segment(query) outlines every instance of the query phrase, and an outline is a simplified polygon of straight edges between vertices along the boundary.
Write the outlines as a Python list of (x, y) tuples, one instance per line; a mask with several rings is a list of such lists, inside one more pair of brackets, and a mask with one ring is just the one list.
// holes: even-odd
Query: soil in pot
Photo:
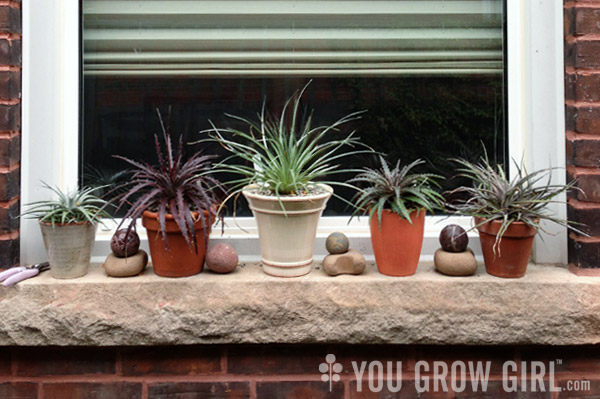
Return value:
[(196, 252), (193, 246), (189, 247), (172, 215), (167, 214), (166, 221), (167, 240), (171, 250), (166, 249), (161, 231), (157, 213), (145, 211), (142, 216), (142, 224), (147, 230), (148, 240), (152, 263), (155, 274), (165, 277), (185, 277), (197, 274), (201, 272), (203, 268), (206, 252), (208, 237), (212, 220), (209, 220), (209, 213), (204, 210), (204, 221), (208, 224), (206, 233), (198, 214), (193, 215), (196, 221), (195, 226), (198, 251)]
[[(483, 224), (478, 227), (480, 239), (486, 270), (490, 274), (498, 277), (509, 278), (519, 278), (525, 275), (531, 252), (534, 238), (538, 230), (522, 222), (515, 222), (511, 223), (506, 231), (502, 236), (500, 242), (494, 252), (494, 246), (496, 242), (497, 234), (501, 225), (501, 221), (492, 221)], [(476, 226), (485, 220), (475, 217)]]
[(382, 214), (380, 226), (376, 214), (370, 218), (370, 223), (371, 239), (377, 266), (380, 273), (391, 276), (406, 276), (413, 275), (416, 271), (420, 256), (423, 240), (425, 216), (426, 210), (414, 211), (410, 215), (412, 224), (408, 221), (397, 214), (389, 210), (384, 210)]

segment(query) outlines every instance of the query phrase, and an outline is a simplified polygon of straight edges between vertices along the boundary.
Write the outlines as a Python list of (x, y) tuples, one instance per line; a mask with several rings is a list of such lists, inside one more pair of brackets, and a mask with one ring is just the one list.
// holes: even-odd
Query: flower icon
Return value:
[(340, 381), (340, 377), (339, 373), (341, 373), (343, 369), (342, 364), (335, 362), (336, 358), (334, 354), (328, 354), (325, 359), (327, 363), (321, 363), (319, 366), (319, 371), (324, 374), (320, 377), (323, 382), (329, 382), (329, 391), (332, 392), (332, 383)]

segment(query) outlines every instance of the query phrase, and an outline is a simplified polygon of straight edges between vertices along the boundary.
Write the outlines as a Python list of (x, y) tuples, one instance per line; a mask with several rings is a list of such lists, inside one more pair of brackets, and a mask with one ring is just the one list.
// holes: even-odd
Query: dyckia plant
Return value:
[(550, 203), (560, 202), (555, 199), (558, 195), (572, 188), (575, 182), (567, 184), (551, 184), (553, 168), (542, 169), (528, 174), (522, 166), (516, 165), (517, 174), (510, 180), (500, 165), (493, 167), (485, 155), (479, 164), (475, 164), (463, 159), (454, 160), (460, 165), (459, 176), (469, 178), (473, 183), (473, 187), (459, 187), (451, 193), (461, 192), (466, 194), (468, 199), (448, 206), (460, 214), (484, 219), (479, 225), (496, 220), (502, 222), (497, 237), (495, 247), (496, 249), (502, 237), (512, 222), (522, 222), (536, 229), (542, 229), (540, 222), (546, 220), (574, 230), (580, 233), (585, 234), (574, 228), (569, 221), (557, 217), (546, 211), (546, 206)]
[[(240, 177), (231, 181), (234, 191), (232, 195), (240, 192), (245, 185), (256, 184), (261, 192), (278, 197), (282, 195), (300, 195), (314, 190), (316, 181), (335, 185), (346, 184), (324, 180), (328, 176), (349, 171), (340, 169), (335, 161), (343, 157), (359, 153), (372, 152), (364, 149), (341, 152), (342, 148), (361, 145), (354, 131), (339, 139), (330, 138), (330, 135), (349, 122), (360, 118), (361, 112), (352, 113), (338, 120), (331, 125), (313, 126), (311, 113), (304, 121), (300, 115), (300, 100), (308, 85), (287, 100), (278, 119), (270, 117), (266, 114), (264, 104), (256, 122), (240, 117), (227, 114), (230, 118), (243, 122), (248, 128), (247, 132), (233, 128), (213, 128), (203, 132), (209, 134), (210, 140), (220, 144), (231, 153), (230, 157), (215, 165), (219, 171), (236, 174)], [(228, 162), (236, 158), (245, 162), (241, 164)]]
[(98, 188), (85, 188), (68, 192), (64, 192), (57, 187), (53, 187), (42, 181), (43, 186), (47, 189), (52, 191), (56, 195), (57, 199), (53, 200), (39, 201), (28, 204), (29, 209), (20, 216), (24, 216), (38, 219), (42, 222), (54, 224), (64, 224), (88, 222), (94, 224), (104, 217), (111, 217), (104, 210), (108, 203), (92, 193)]
[(412, 211), (424, 209), (430, 212), (443, 207), (444, 197), (433, 188), (439, 186), (436, 180), (439, 176), (432, 174), (410, 173), (416, 166), (425, 163), (420, 159), (402, 167), (399, 160), (393, 169), (381, 155), (379, 158), (381, 166), (377, 169), (366, 168), (349, 182), (358, 183), (363, 187), (356, 195), (354, 200), (356, 209), (354, 214), (367, 211), (370, 218), (376, 214), (380, 226), (383, 210), (390, 210), (412, 223), (410, 216)]
[[(167, 249), (169, 249), (166, 231), (166, 214), (172, 215), (187, 243), (191, 247), (197, 252), (198, 248), (196, 240), (195, 222), (200, 218), (205, 234), (216, 215), (216, 207), (219, 203), (217, 192), (223, 190), (219, 181), (210, 175), (212, 167), (211, 161), (214, 157), (196, 153), (184, 161), (183, 148), (183, 140), (180, 135), (177, 148), (174, 152), (170, 137), (165, 128), (159, 112), (159, 117), (162, 129), (166, 150), (161, 149), (157, 135), (154, 135), (158, 165), (153, 166), (145, 162), (139, 162), (120, 156), (115, 157), (124, 160), (132, 167), (132, 175), (130, 180), (118, 188), (126, 188), (125, 192), (119, 196), (118, 210), (127, 204), (131, 204), (124, 217), (123, 221), (129, 218), (133, 221), (130, 226), (147, 210), (157, 212), (162, 235)], [(210, 215), (207, 219), (202, 211), (207, 211)]]

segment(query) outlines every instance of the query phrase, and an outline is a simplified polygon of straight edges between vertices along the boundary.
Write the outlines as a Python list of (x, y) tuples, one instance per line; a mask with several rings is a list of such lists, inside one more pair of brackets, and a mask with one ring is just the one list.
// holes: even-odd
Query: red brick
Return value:
[(0, 39), (0, 64), (5, 65), (16, 66), (20, 66), (22, 63), (22, 45), (21, 40), (16, 40)]
[(17, 375), (22, 376), (59, 375), (105, 374), (115, 374), (115, 350), (111, 348), (59, 348), (37, 347), (35, 348), (18, 348), (15, 355), (17, 366)]
[(377, 392), (372, 391), (369, 386), (368, 379), (361, 382), (361, 392), (358, 391), (358, 381), (351, 381), (349, 389), (349, 395), (350, 399), (411, 399), (415, 398), (426, 399), (440, 399), (453, 398), (449, 383), (447, 387), (449, 392), (445, 392), (441, 391), (441, 386), (439, 392), (435, 392), (432, 390), (425, 392), (417, 392), (415, 380), (405, 378), (402, 382), (401, 390), (397, 392), (391, 392), (387, 386), (387, 382), (384, 381), (383, 388)]
[(0, 357), (0, 375), (7, 375), (11, 374), (11, 360), (12, 354), (11, 356), (12, 351), (11, 350), (7, 350), (7, 348), (4, 348)]
[(566, 97), (575, 101), (592, 102), (600, 101), (600, 74), (596, 73), (582, 73), (569, 75), (568, 82), (572, 87), (572, 93), (567, 89)]
[(21, 95), (21, 71), (0, 71), (0, 100), (20, 99)]
[(19, 238), (12, 239), (0, 240), (0, 268), (6, 268), (14, 266), (18, 264), (19, 262), (20, 246), (20, 242)]
[(7, 173), (0, 173), (0, 201), (7, 201), (12, 199), (18, 196), (20, 191), (20, 169), (19, 168)]
[(168, 374), (175, 375), (190, 375), (209, 374), (216, 373), (221, 371), (221, 351), (219, 347), (203, 346), (194, 346), (190, 347), (150, 347), (126, 349), (122, 353), (122, 369), (124, 375), (132, 376), (153, 374), (162, 375)]
[[(331, 348), (331, 353), (336, 356), (336, 362), (342, 364), (343, 369), (342, 373), (353, 375), (355, 374), (354, 367), (361, 367), (363, 361), (367, 363), (374, 361), (379, 361), (386, 366), (390, 361), (395, 374), (397, 362), (402, 362), (402, 370), (406, 371), (410, 371), (414, 370), (414, 366), (415, 348), (407, 345), (395, 345), (391, 346), (385, 345), (362, 345), (358, 346), (352, 345), (345, 345)], [(323, 357), (319, 363), (325, 362)]]
[(43, 384), (43, 398), (46, 399), (111, 399), (121, 398), (126, 399), (142, 399), (142, 383), (116, 382), (108, 383), (49, 383)]
[(318, 368), (320, 363), (324, 362), (325, 356), (329, 353), (326, 346), (314, 346), (304, 347), (281, 345), (262, 346), (237, 346), (231, 347), (228, 351), (228, 372), (234, 374), (295, 374), (318, 373)]
[(4, 33), (21, 34), (21, 11), (20, 9), (7, 6), (0, 6), (0, 33)]
[(600, 236), (600, 204), (578, 203), (572, 201), (568, 204), (567, 211), (568, 220), (581, 224), (572, 226), (592, 236)]
[(588, 372), (600, 374), (600, 346), (588, 345), (575, 347), (554, 347), (550, 348), (544, 347), (538, 347), (524, 348), (520, 350), (520, 358), (524, 361), (540, 361), (546, 364), (553, 362), (555, 363), (555, 373), (571, 371), (574, 372)]
[(600, 107), (584, 106), (579, 107), (567, 110), (567, 116), (572, 118), (574, 130), (578, 133), (600, 134)]
[(20, 205), (19, 200), (10, 205), (6, 208), (0, 207), (0, 234), (15, 231), (19, 229), (19, 223)]
[(450, 367), (453, 362), (458, 361), (468, 362), (471, 361), (476, 362), (480, 361), (485, 363), (487, 361), (491, 361), (490, 370), (490, 374), (501, 374), (503, 363), (509, 360), (513, 360), (515, 355), (514, 348), (501, 346), (488, 347), (474, 346), (455, 346), (446, 348), (442, 351), (436, 346), (424, 346), (418, 348), (416, 352), (416, 360), (422, 360), (431, 364), (435, 361), (443, 361)]
[(568, 260), (570, 264), (574, 265), (574, 267), (582, 269), (595, 269), (600, 268), (600, 242), (592, 242), (570, 238), (568, 244)]
[[(148, 389), (148, 397), (158, 399), (243, 399), (250, 398), (250, 388), (248, 383), (244, 382), (204, 382), (200, 383), (188, 382), (175, 382), (171, 383), (163, 383), (149, 384)], [(266, 395), (265, 398), (271, 398)]]
[(577, 35), (596, 34), (600, 33), (600, 26), (597, 21), (600, 21), (600, 8), (596, 7), (592, 8), (593, 7), (579, 7), (571, 9), (574, 14), (574, 28), (572, 31)]
[(0, 138), (0, 167), (7, 167), (14, 164), (20, 160), (20, 145), (21, 141), (19, 135), (12, 137)]
[(0, 399), (33, 399), (37, 398), (37, 385), (33, 383), (17, 382), (13, 383), (0, 383)]
[(575, 68), (588, 68), (595, 69), (600, 68), (600, 41), (580, 40), (574, 44), (573, 50), (575, 57)]
[[(563, 378), (559, 378), (557, 382), (558, 387), (562, 388), (562, 392), (559, 393), (558, 398), (560, 399), (575, 398), (596, 399), (600, 399), (600, 380), (596, 379), (589, 379), (581, 377), (575, 375), (570, 377)], [(575, 384), (582, 384), (583, 381), (585, 384), (589, 384), (589, 389), (580, 389), (578, 390), (574, 389), (577, 385)], [(568, 390), (570, 386), (572, 390)], [(570, 380), (571, 384), (568, 384)]]
[(298, 399), (339, 399), (344, 397), (344, 385), (340, 382), (333, 383), (331, 391), (329, 391), (329, 382), (301, 382), (295, 381), (291, 382), (285, 381), (279, 381), (275, 382), (259, 382), (257, 385), (257, 398)]
[(0, 130), (5, 131), (16, 131), (20, 130), (21, 126), (21, 108), (19, 103), (14, 105), (0, 105)]

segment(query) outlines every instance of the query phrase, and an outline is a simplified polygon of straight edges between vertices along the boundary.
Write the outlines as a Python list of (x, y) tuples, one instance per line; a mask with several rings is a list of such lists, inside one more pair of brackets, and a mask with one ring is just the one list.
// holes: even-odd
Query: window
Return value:
[[(24, 7), (24, 35), (30, 34), (31, 42), (25, 43), (24, 58), (24, 117), (23, 198), (24, 202), (36, 199), (36, 188), (40, 179), (62, 185), (74, 184), (79, 174), (77, 151), (79, 147), (77, 112), (79, 108), (76, 99), (80, 84), (77, 78), (79, 36), (75, 28), (78, 17), (77, 2), (72, 0), (54, 0), (35, 7)], [(366, 14), (351, 8), (361, 6), (362, 2), (348, 1), (341, 11), (351, 15), (350, 23), (367, 24), (361, 28), (361, 35), (353, 36), (352, 29), (318, 29), (338, 19), (331, 18), (327, 12), (327, 6), (337, 2), (297, 2), (293, 5), (320, 4), (316, 9), (306, 8), (322, 15), (318, 18), (308, 17), (292, 22), (315, 24), (313, 34), (335, 34), (331, 37), (319, 37), (317, 41), (326, 51), (309, 47), (300, 55), (293, 53), (283, 44), (279, 56), (289, 60), (293, 56), (294, 62), (285, 64), (297, 67), (306, 57), (318, 66), (311, 71), (302, 71), (301, 78), (314, 77), (316, 87), (338, 87), (337, 79), (347, 80), (358, 76), (370, 82), (380, 81), (379, 85), (387, 86), (386, 76), (380, 69), (373, 71), (374, 59), (385, 65), (396, 64), (393, 74), (401, 80), (412, 80), (420, 91), (430, 90), (430, 86), (414, 76), (431, 72), (431, 65), (453, 67), (453, 75), (473, 75), (474, 70), (484, 68), (487, 75), (496, 76), (503, 60), (497, 57), (498, 48), (486, 48), (488, 58), (465, 56), (461, 59), (444, 60), (439, 57), (449, 54), (436, 53), (436, 41), (453, 41), (463, 46), (471, 46), (481, 41), (491, 44), (501, 41), (502, 33), (495, 24), (495, 33), (479, 36), (473, 35), (478, 29), (468, 29), (472, 19), (465, 17), (453, 33), (448, 29), (436, 32), (434, 27), (418, 31), (426, 35), (406, 41), (407, 46), (415, 47), (401, 50), (421, 58), (420, 62), (410, 62), (395, 53), (395, 59), (390, 59), (391, 51), (383, 51), (379, 59), (369, 56), (353, 59), (351, 63), (335, 62), (352, 55), (348, 51), (372, 51), (372, 46), (384, 46), (390, 41), (376, 34), (383, 34), (373, 22), (379, 21), (383, 11), (374, 6), (393, 2), (368, 2), (367, 13), (379, 14), (377, 18), (353, 21), (354, 16)], [(509, 154), (517, 159), (526, 154), (529, 164), (539, 167), (547, 163), (560, 161), (562, 139), (539, 141), (536, 135), (542, 125), (555, 130), (561, 124), (537, 123), (545, 118), (555, 122), (561, 117), (559, 112), (547, 117), (548, 107), (554, 112), (559, 110), (562, 75), (559, 56), (562, 40), (559, 18), (561, 8), (549, 4), (527, 5), (518, 1), (507, 1), (509, 99)], [(128, 17), (113, 14), (123, 11), (132, 13), (140, 2), (91, 1), (85, 4), (96, 4), (98, 11), (96, 37), (113, 38), (104, 44), (90, 47), (96, 52), (86, 63), (87, 76), (106, 76), (111, 74), (125, 76), (131, 84), (142, 76), (190, 76), (190, 69), (206, 71), (193, 65), (206, 62), (195, 54), (185, 62), (193, 66), (181, 74), (181, 63), (164, 63), (165, 54), (147, 54), (143, 52), (122, 57), (122, 49), (139, 45), (139, 40), (156, 42), (167, 51), (180, 53), (181, 49), (171, 47), (176, 44), (186, 46), (191, 44), (164, 31), (159, 31), (163, 18), (154, 18), (158, 31), (146, 30), (150, 37), (141, 37), (139, 28), (126, 35), (115, 32), (124, 27), (127, 31)], [(445, 7), (432, 7), (436, 1), (399, 1), (404, 5), (412, 4), (429, 9), (439, 26), (444, 26), (443, 12), (453, 7), (463, 7), (461, 12), (477, 4), (487, 3), (489, 23), (498, 23), (499, 1), (487, 1), (466, 0), (439, 3)], [(220, 58), (220, 67), (209, 69), (213, 74), (236, 75), (240, 68), (257, 67), (247, 58), (239, 58), (239, 53), (240, 39), (228, 31), (227, 35), (206, 36), (206, 42), (223, 36), (230, 51), (219, 56), (229, 56), (235, 59)], [(214, 14), (206, 23), (219, 24), (221, 32), (239, 25), (240, 19), (221, 17), (225, 11), (219, 5), (233, 2), (204, 2)], [(23, 226), (23, 258), (40, 256), (34, 223), (26, 222)], [(239, 2), (235, 12), (257, 12), (256, 7), (245, 11), (241, 5), (250, 3), (268, 5), (267, 10), (279, 17), (269, 19), (285, 26), (291, 21), (276, 13), (283, 13), (277, 1), (255, 2)], [(248, 35), (242, 44), (258, 40), (261, 45), (268, 43), (272, 35), (263, 33), (259, 22), (250, 18), (248, 23), (260, 25), (247, 27), (259, 36)], [(423, 251), (432, 255), (440, 226), (435, 226), (433, 217)], [(537, 161), (530, 150), (532, 142), (548, 147), (552, 160)], [(277, 69), (277, 53), (266, 51), (271, 58), (267, 60), (261, 54), (256, 56), (261, 68), (268, 64), (270, 74), (274, 80), (273, 63)], [(546, 76), (531, 73), (534, 64), (548, 65), (548, 59), (555, 68), (545, 68), (551, 80), (549, 85)], [(401, 29), (409, 29), (411, 24), (422, 26), (423, 20), (415, 16), (404, 21), (409, 25)], [(190, 1), (169, 2), (169, 9), (177, 11), (177, 7), (190, 6)], [(323, 77), (324, 65), (333, 66), (328, 75)], [(344, 53), (338, 47), (339, 42), (351, 48)], [(545, 46), (541, 54), (531, 50), (538, 45)], [(117, 9), (103, 16), (102, 7)], [(120, 90), (112, 94), (121, 101), (124, 96)], [(167, 2), (146, 2), (159, 8)], [(552, 261), (559, 261), (560, 253), (549, 256)], [(371, 38), (370, 48), (359, 39)], [(100, 244), (97, 248), (99, 255), (107, 252)], [(189, 21), (182, 17), (176, 23), (186, 25)], [(361, 236), (361, 226), (355, 226), (357, 236)], [(210, 79), (224, 84), (227, 79)], [(36, 167), (33, 160), (48, 167)], [(322, 78), (328, 80), (327, 84), (318, 82)], [(296, 79), (299, 75), (294, 72), (291, 79)], [(499, 149), (506, 144), (498, 141)], [(247, 69), (244, 76), (253, 75)], [(296, 39), (293, 31), (289, 40)], [(274, 86), (285, 87), (285, 82)], [(85, 76), (82, 85), (88, 85)], [(339, 6), (328, 12), (340, 10)], [(383, 23), (391, 22), (383, 17)], [(416, 51), (424, 48), (432, 51)], [(393, 29), (385, 34), (394, 34)], [(84, 124), (90, 122), (86, 116)], [(339, 222), (334, 218), (332, 224)], [(242, 54), (251, 55), (252, 51)]]

